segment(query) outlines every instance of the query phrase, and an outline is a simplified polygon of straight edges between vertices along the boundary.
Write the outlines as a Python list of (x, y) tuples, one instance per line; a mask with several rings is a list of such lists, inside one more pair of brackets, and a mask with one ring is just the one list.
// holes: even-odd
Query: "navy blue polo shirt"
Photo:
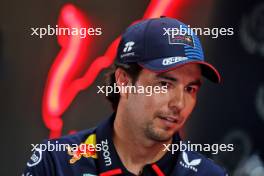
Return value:
[[(132, 176), (134, 175), (127, 170), (122, 163), (117, 153), (112, 140), (113, 124), (115, 117), (115, 113), (113, 115), (101, 123), (95, 128), (82, 131), (75, 134), (62, 137), (58, 139), (47, 140), (43, 142), (43, 146), (57, 146), (56, 150), (43, 150), (43, 147), (36, 148), (32, 155), (27, 163), (27, 166), (23, 174), (25, 176), (68, 176), (72, 175), (81, 176), (104, 176), (121, 175)], [(190, 151), (179, 151), (175, 153), (168, 152), (157, 162), (145, 165), (140, 175), (147, 176), (223, 176), (227, 175), (225, 171), (211, 160), (196, 152)], [(177, 143), (181, 140), (178, 134), (173, 135), (173, 144)], [(59, 150), (58, 144), (67, 144), (66, 150)], [(96, 147), (87, 149), (88, 147), (84, 150), (83, 146), (88, 146), (88, 145)]]

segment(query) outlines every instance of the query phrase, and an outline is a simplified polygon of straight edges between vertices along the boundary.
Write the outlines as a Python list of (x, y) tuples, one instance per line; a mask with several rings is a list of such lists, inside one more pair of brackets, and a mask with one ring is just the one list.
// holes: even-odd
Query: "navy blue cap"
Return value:
[(218, 83), (221, 81), (221, 77), (218, 71), (209, 63), (205, 62), (204, 57), (203, 50), (199, 39), (191, 30), (187, 25), (175, 19), (166, 17), (162, 17), (160, 18), (156, 18), (144, 20), (137, 23), (127, 28), (125, 32), (122, 36), (121, 40), (118, 47), (117, 58), (117, 62), (126, 64), (127, 63), (137, 63), (142, 66), (142, 67), (155, 72), (163, 72), (167, 71), (172, 70), (181, 65), (191, 63), (196, 63), (201, 65), (202, 75), (212, 81)]

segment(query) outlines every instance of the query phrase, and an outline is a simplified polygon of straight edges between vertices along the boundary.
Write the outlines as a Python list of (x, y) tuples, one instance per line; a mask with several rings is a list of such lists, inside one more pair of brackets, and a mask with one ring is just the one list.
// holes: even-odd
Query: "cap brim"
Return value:
[(163, 65), (162, 62), (164, 58), (160, 58), (162, 59), (156, 59), (149, 61), (138, 62), (138, 64), (145, 68), (154, 72), (159, 72), (157, 73), (169, 71), (174, 69), (180, 66), (191, 63), (196, 63), (200, 65), (201, 67), (202, 75), (211, 81), (215, 83), (220, 83), (221, 81), (221, 77), (219, 73), (215, 67), (208, 63), (204, 61), (198, 61), (195, 59), (189, 59), (182, 61), (169, 65)]

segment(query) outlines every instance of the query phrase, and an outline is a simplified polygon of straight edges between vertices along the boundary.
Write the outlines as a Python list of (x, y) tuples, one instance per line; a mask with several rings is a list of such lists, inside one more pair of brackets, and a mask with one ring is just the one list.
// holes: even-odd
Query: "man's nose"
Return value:
[(169, 104), (168, 105), (171, 110), (177, 111), (178, 114), (180, 110), (181, 111), (185, 106), (184, 88), (181, 86), (179, 86), (172, 94), (170, 98)]

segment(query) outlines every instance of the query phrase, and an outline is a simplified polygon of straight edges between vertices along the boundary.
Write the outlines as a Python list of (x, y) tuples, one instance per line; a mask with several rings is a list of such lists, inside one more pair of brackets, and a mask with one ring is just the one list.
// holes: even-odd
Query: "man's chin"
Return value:
[(155, 130), (148, 134), (148, 137), (153, 140), (159, 142), (166, 142), (170, 141), (174, 134), (173, 132), (167, 130), (161, 129), (155, 129)]

